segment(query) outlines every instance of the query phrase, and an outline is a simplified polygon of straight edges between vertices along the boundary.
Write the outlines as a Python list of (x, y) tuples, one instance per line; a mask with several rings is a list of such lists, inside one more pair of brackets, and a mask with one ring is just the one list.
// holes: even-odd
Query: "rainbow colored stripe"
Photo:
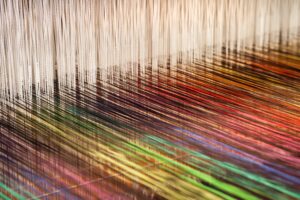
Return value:
[(99, 75), (96, 85), (81, 86), (73, 90), (61, 87), (52, 99), (33, 97), (31, 102), (18, 100), (14, 102), (5, 102), (5, 108), (1, 110), (0, 137), (0, 199), (201, 199), (300, 199), (300, 61), (298, 45), (278, 49), (258, 50), (248, 50), (239, 54), (233, 53), (218, 55), (208, 61), (195, 60), (191, 65), (180, 64), (174, 68), (161, 66), (157, 71), (149, 69), (136, 75), (118, 73), (117, 69), (107, 73), (109, 78), (103, 78)]

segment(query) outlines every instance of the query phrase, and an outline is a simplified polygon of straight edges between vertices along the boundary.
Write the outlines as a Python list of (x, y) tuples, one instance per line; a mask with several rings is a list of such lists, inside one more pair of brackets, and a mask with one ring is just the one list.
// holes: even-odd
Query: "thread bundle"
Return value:
[(56, 94), (53, 100), (42, 99), (40, 103), (35, 101), (36, 95), (31, 103), (20, 99), (0, 110), (0, 115), (4, 116), (0, 121), (0, 199), (76, 199), (212, 199), (245, 199), (249, 200), (264, 199), (299, 199), (300, 171), (299, 151), (300, 147), (300, 93), (299, 89), (300, 79), (299, 49), (283, 47), (279, 50), (245, 51), (238, 58), (235, 53), (213, 57), (213, 63), (200, 60), (188, 65), (180, 64), (177, 69), (159, 67), (158, 71), (147, 69), (144, 74), (111, 76), (104, 79), (98, 78), (95, 85), (80, 85), (86, 89), (70, 89), (66, 86), (60, 88), (60, 95)]
[(2, 96), (11, 98), (16, 96), (30, 98), (33, 90), (38, 93), (52, 94), (54, 86), (53, 79), (57, 79), (60, 84), (74, 89), (77, 81), (81, 84), (86, 83), (95, 83), (96, 79), (97, 69), (111, 70), (113, 66), (119, 66), (123, 72), (129, 72), (144, 71), (149, 64), (154, 70), (160, 65), (175, 66), (178, 62), (190, 63), (203, 56), (210, 56), (223, 48), (241, 50), (255, 46), (259, 47), (282, 43), (288, 43), (294, 40), (299, 32), (300, 14), (300, 2), (296, 0), (230, 0), (226, 1), (210, 0), (169, 0), (165, 1), (157, 0), (142, 1), (138, 0), (107, 1), (103, 0), (68, 0), (64, 1), (52, 0), (16, 0), (10, 1), (0, 0), (0, 91)]
[(300, 161), (299, 157), (300, 141), (300, 67), (299, 0), (98, 0), (0, 0), (0, 199), (54, 199), (179, 199), (248, 199), (300, 199)]

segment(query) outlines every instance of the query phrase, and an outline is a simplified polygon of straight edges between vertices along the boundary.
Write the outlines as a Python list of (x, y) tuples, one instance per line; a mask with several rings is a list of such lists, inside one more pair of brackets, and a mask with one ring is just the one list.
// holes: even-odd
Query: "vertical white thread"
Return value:
[(59, 84), (73, 89), (76, 85), (76, 75), (78, 74), (79, 84), (90, 83), (95, 83), (97, 68), (101, 68), (106, 73), (115, 65), (120, 66), (123, 72), (128, 71), (136, 72), (139, 63), (141, 73), (147, 65), (152, 64), (152, 69), (156, 70), (159, 65), (165, 65), (170, 61), (171, 68), (176, 66), (177, 62), (191, 62), (196, 58), (205, 54), (208, 59), (213, 52), (220, 52), (223, 46), (229, 49), (242, 50), (247, 47), (268, 45), (280, 42), (291, 43), (299, 33), (300, 15), (300, 0), (229, 0), (225, 1), (211, 0), (121, 0), (114, 1), (100, 0), (42, 0), (38, 1), (32, 0), (0, 0), (0, 96), (16, 97), (31, 97), (32, 85), (35, 85), (37, 94), (42, 93), (52, 94), (54, 88), (53, 81), (57, 70)]

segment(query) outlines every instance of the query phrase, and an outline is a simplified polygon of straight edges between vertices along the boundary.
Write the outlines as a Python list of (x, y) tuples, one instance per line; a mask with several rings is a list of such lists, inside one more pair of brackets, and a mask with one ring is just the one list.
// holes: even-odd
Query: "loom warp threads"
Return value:
[(299, 105), (299, 55), (296, 47), (281, 47), (280, 50), (272, 49), (240, 52), (238, 57), (235, 51), (225, 55), (214, 56), (213, 62), (199, 60), (193, 64), (186, 65), (182, 64), (175, 69), (161, 67), (155, 71), (149, 69), (139, 76), (125, 75), (116, 69), (105, 78), (98, 77), (96, 84), (79, 86), (84, 88), (71, 89), (66, 86), (60, 88), (60, 92), (56, 92), (53, 99), (33, 97), (31, 101), (24, 99), (7, 102), (1, 112), (0, 135), (1, 139), (0, 146), (0, 194), (3, 199), (107, 199), (114, 198), (133, 199), (298, 199), (300, 178), (299, 173), (300, 162), (298, 157), (300, 144), (299, 131), (300, 114)]
[(300, 0), (175, 0), (122, 0), (118, 1), (90, 0), (45, 1), (19, 0), (6, 1), (0, 0), (0, 193), (0, 199), (68, 199), (209, 199), (213, 200), (222, 199), (300, 199), (300, 136), (300, 57), (299, 12)]
[(241, 50), (255, 46), (260, 47), (271, 44), (292, 42), (299, 33), (300, 13), (300, 2), (296, 0), (229, 0), (225, 1), (213, 0), (144, 0), (124, 0), (120, 1), (92, 0), (39, 0), (0, 0), (0, 7), (0, 93), (10, 98), (18, 97), (23, 98), (30, 98), (33, 90), (39, 94), (53, 95), (54, 85), (53, 81), (56, 77), (60, 85), (66, 85), (72, 88), (76, 88), (76, 79), (82, 84), (87, 82), (92, 84), (96, 82), (96, 73), (98, 68), (109, 70), (114, 66), (121, 66), (123, 72), (136, 72), (139, 67), (142, 73), (149, 64), (153, 68), (170, 63), (172, 67), (179, 62), (190, 63), (204, 56), (211, 57), (212, 54), (221, 52), (223, 48)]

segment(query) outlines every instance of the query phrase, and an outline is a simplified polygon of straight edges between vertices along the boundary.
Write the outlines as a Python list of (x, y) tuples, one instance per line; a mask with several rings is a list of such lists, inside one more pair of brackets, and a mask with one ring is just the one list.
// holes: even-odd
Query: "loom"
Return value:
[(300, 46), (300, 0), (43, 0), (0, 0), (0, 199), (64, 199), (68, 200), (91, 199), (243, 199), (300, 199)]

